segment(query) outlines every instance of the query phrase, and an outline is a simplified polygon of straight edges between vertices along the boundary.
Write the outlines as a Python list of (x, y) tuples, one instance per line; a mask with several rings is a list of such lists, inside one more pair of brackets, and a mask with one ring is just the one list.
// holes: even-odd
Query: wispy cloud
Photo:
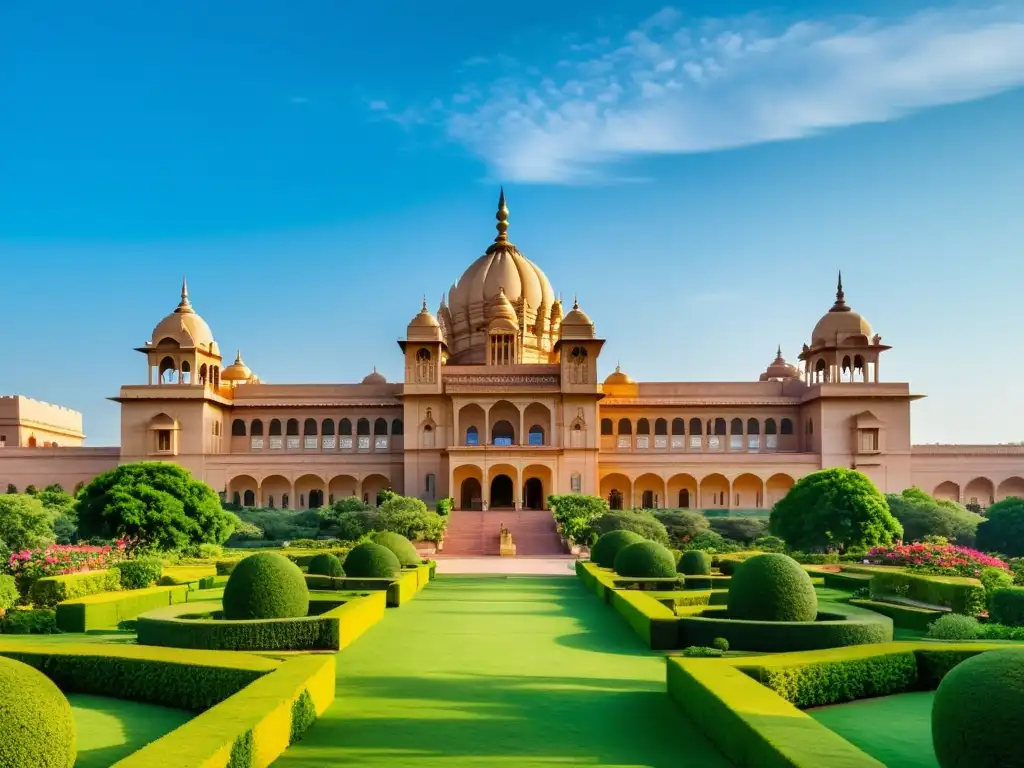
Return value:
[(899, 19), (806, 20), (780, 29), (759, 18), (688, 20), (675, 8), (665, 8), (616, 41), (605, 37), (587, 43), (574, 36), (551, 62), (503, 62), (498, 75), (488, 82), (474, 82), (429, 105), (408, 105), (394, 119), (400, 123), (433, 124), (488, 163), (496, 175), (511, 182), (584, 183), (601, 179), (610, 164), (635, 156), (703, 152), (807, 136), (838, 127), (896, 119), (915, 110), (979, 98), (1024, 84), (1024, 1), (1011, 0), (1007, 4), (982, 10), (934, 10)]

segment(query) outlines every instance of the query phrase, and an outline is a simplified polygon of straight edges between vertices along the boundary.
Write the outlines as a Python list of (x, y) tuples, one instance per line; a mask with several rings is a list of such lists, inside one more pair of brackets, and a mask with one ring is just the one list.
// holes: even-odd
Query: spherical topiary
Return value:
[(57, 686), (44, 675), (29, 665), (0, 656), (0, 766), (29, 766), (41, 768), (72, 768), (76, 759), (76, 732), (70, 704)]
[(684, 552), (678, 564), (678, 571), (683, 574), (688, 575), (709, 575), (711, 572), (711, 565), (712, 557), (707, 553), (700, 550), (689, 550)]
[(713, 639), (711, 646), (712, 647), (724, 653), (729, 651), (730, 645), (727, 639), (722, 637), (717, 637)]
[(594, 543), (590, 553), (591, 561), (604, 568), (614, 568), (615, 559), (620, 550), (626, 546), (644, 540), (638, 533), (623, 529), (617, 529), (604, 534)]
[(346, 557), (345, 566), (347, 576), (358, 578), (390, 578), (400, 573), (401, 565), (397, 556), (388, 548), (382, 545), (374, 543), (363, 543), (352, 549)]
[(932, 741), (939, 765), (943, 768), (999, 768), (1024, 765), (1024, 742), (1019, 737), (1020, 714), (1024, 709), (1024, 648), (1007, 648), (980, 653), (956, 665), (942, 680), (935, 694), (932, 707)]
[(728, 593), (728, 616), (733, 619), (787, 622), (807, 622), (815, 620), (817, 613), (817, 596), (809, 575), (795, 560), (783, 554), (775, 553), (764, 553), (749, 558), (738, 567), (732, 577)]
[(674, 558), (669, 550), (662, 545), (652, 541), (643, 540), (628, 545), (620, 549), (615, 559), (615, 571), (621, 576), (633, 578), (663, 578), (676, 576), (676, 567)]
[(395, 554), (402, 566), (415, 566), (420, 564), (422, 560), (411, 541), (400, 534), (385, 531), (373, 534), (373, 542), (387, 548)]
[(310, 561), (308, 565), (307, 572), (312, 575), (317, 575), (333, 577), (342, 577), (346, 575), (341, 562), (338, 557), (331, 553), (322, 553), (314, 556)]
[(309, 602), (309, 593), (302, 573), (298, 566), (287, 558), (277, 553), (264, 552), (248, 556), (240, 561), (231, 574), (225, 587), (222, 600), (224, 618), (230, 620), (242, 620), (304, 617), (308, 614)]

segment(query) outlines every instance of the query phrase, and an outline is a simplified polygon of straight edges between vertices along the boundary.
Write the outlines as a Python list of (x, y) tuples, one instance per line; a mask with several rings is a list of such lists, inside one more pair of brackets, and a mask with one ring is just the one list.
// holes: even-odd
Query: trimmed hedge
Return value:
[(403, 567), (419, 565), (423, 560), (410, 540), (396, 532), (382, 531), (373, 534), (372, 538), (375, 543), (385, 547), (393, 552)]
[(656, 542), (644, 540), (632, 543), (620, 549), (615, 558), (615, 570), (619, 575), (629, 578), (676, 578), (676, 565), (675, 560), (670, 551), (664, 546)]
[(97, 629), (115, 629), (121, 621), (135, 618), (140, 614), (158, 607), (185, 602), (187, 590), (183, 585), (171, 587), (157, 587), (110, 593), (102, 593), (63, 602), (56, 606), (56, 627), (64, 632), (84, 632)]
[(62, 601), (105, 592), (112, 592), (120, 589), (120, 570), (110, 569), (55, 576), (44, 577), (35, 581), (29, 591), (28, 598), (35, 608), (52, 608)]
[(281, 619), (305, 617), (309, 609), (309, 595), (304, 577), (299, 567), (280, 554), (266, 552), (253, 555), (244, 559), (233, 571), (224, 590), (223, 605), (225, 620), (244, 620)]
[(807, 572), (794, 560), (787, 555), (775, 553), (765, 553), (749, 558), (735, 573), (730, 584), (728, 603), (730, 617), (734, 619), (764, 622), (813, 622), (818, 612), (817, 594)]
[(203, 578), (218, 575), (218, 571), (215, 564), (170, 566), (164, 568), (158, 583), (163, 586), (169, 586), (190, 584)]
[(690, 550), (683, 553), (678, 563), (677, 572), (690, 576), (710, 575), (711, 571), (712, 559), (708, 553), (698, 550)]
[(139, 616), (136, 628), (139, 645), (195, 649), (237, 651), (340, 650), (382, 618), (386, 605), (386, 593), (378, 592), (363, 596), (340, 596), (335, 599), (317, 597), (313, 602), (314, 609), (327, 608), (323, 613), (306, 617), (235, 621), (209, 618), (220, 606), (216, 603), (188, 603), (155, 610)]
[(13, 659), (0, 657), (0, 765), (13, 767), (52, 768), (73, 768), (76, 758), (76, 732), (70, 704), (64, 695), (51, 680), (30, 666)]
[(118, 563), (113, 567), (120, 571), (120, 582), (123, 589), (131, 590), (142, 589), (155, 585), (161, 578), (163, 570), (163, 561), (157, 557), (150, 556), (126, 560)]
[(681, 647), (678, 643), (678, 621), (673, 610), (666, 607), (647, 593), (634, 591), (613, 590), (610, 597), (610, 603), (627, 621), (652, 650), (666, 650)]
[(839, 573), (823, 572), (821, 575), (823, 579), (824, 586), (840, 590), (851, 591), (864, 587), (869, 587), (872, 576), (867, 574), (849, 573)]
[(311, 655), (289, 659), (223, 702), (117, 763), (117, 768), (145, 768), (180, 765), (226, 768), (261, 768), (272, 763), (307, 730), (314, 720), (326, 710), (335, 697), (335, 657), (331, 655)]
[(851, 599), (851, 604), (880, 613), (891, 618), (895, 627), (926, 632), (931, 623), (947, 613), (937, 610), (877, 601), (861, 599)]
[(1024, 626), (1024, 587), (1006, 587), (995, 590), (989, 597), (989, 613), (992, 620), (997, 623), (1009, 626)]
[(986, 595), (984, 587), (977, 579), (962, 577), (945, 577), (899, 572), (880, 573), (875, 572), (870, 583), (870, 593), (872, 599), (884, 601), (893, 598), (903, 598), (930, 605), (949, 607), (953, 612), (968, 615), (975, 615), (984, 611), (986, 606)]
[(632, 531), (623, 529), (617, 529), (604, 534), (595, 542), (590, 551), (591, 561), (603, 568), (614, 568), (616, 557), (621, 549), (631, 544), (646, 540), (638, 534)]
[(341, 562), (336, 556), (330, 553), (322, 553), (311, 559), (307, 569), (308, 574), (313, 575), (331, 577), (342, 577), (346, 575)]
[(66, 693), (83, 693), (154, 704), (193, 711), (203, 711), (223, 701), (263, 675), (277, 668), (279, 661), (248, 655), (177, 649), (172, 650), (132, 645), (101, 645), (87, 643), (8, 640), (0, 636), (0, 655), (21, 661), (41, 671)]
[(305, 574), (305, 581), (309, 589), (327, 591), (385, 591), (387, 595), (387, 607), (399, 607), (414, 597), (429, 581), (430, 565), (421, 565), (414, 569), (403, 569), (398, 578), (374, 578), (330, 577)]
[(383, 545), (372, 543), (363, 543), (352, 549), (348, 554), (345, 561), (346, 576), (357, 578), (391, 578), (398, 575), (401, 570), (401, 564), (397, 556), (389, 549)]

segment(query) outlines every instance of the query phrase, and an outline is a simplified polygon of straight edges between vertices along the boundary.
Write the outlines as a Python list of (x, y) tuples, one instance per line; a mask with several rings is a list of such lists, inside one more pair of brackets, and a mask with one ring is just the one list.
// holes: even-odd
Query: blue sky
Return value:
[(375, 365), (392, 380), (402, 375), (397, 339), (425, 293), (431, 306), (492, 239), (497, 185), (506, 185), (513, 239), (567, 298), (575, 292), (607, 341), (602, 363), (644, 380), (755, 380), (780, 344), (791, 361), (832, 299), (837, 268), (843, 268), (847, 299), (894, 348), (883, 358), (883, 379), (906, 381), (929, 398), (914, 405), (913, 437), (918, 442), (1024, 441), (1019, 285), (1024, 277), (1024, 4), (840, 2), (763, 5), (722, 0), (667, 7), (663, 2), (538, 2), (498, 4), (459, 0), (424, 5), (413, 0), (343, 3), (334, 0), (181, 2), (34, 2), (0, 3), (0, 260), (7, 277), (0, 347), (0, 392), (25, 394), (82, 410), (92, 445), (119, 442), (118, 407), (106, 401), (122, 383), (145, 382), (145, 360), (133, 350), (175, 305), (182, 274), (226, 355), (237, 347), (260, 376), (275, 383), (357, 380)]

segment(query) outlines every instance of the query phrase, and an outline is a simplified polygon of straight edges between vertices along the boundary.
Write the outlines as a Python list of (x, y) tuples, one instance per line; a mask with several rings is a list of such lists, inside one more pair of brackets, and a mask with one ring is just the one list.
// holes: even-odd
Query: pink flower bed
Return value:
[(53, 545), (45, 549), (25, 550), (12, 553), (7, 564), (7, 571), (16, 577), (34, 580), (42, 577), (105, 569), (122, 559), (125, 544), (119, 541), (116, 547), (106, 546), (72, 545)]
[(1008, 564), (1001, 560), (973, 549), (949, 544), (943, 545), (915, 543), (872, 548), (868, 553), (868, 558), (877, 563), (887, 565), (900, 566), (916, 570), (923, 570), (930, 573), (978, 577), (985, 566), (1010, 571)]

